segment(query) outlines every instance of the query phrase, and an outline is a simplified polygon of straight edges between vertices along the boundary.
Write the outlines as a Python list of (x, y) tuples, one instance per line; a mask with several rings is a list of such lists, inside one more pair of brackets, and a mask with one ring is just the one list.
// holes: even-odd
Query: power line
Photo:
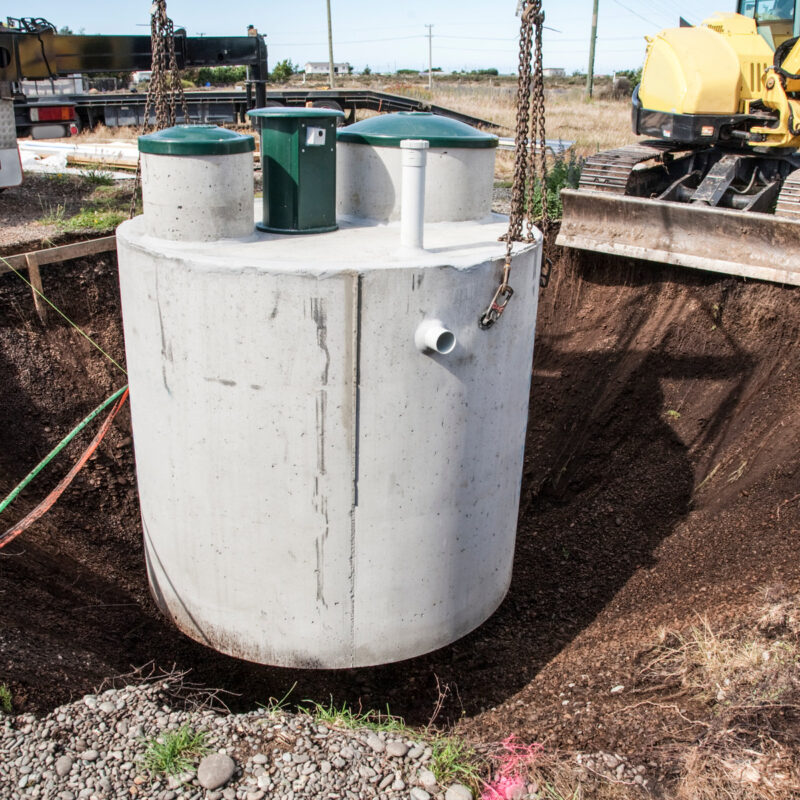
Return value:
[(662, 27), (657, 23), (653, 22), (652, 20), (647, 18), (625, 5), (619, 0), (614, 0), (614, 2), (622, 8), (646, 22), (650, 25), (652, 25), (655, 27)]

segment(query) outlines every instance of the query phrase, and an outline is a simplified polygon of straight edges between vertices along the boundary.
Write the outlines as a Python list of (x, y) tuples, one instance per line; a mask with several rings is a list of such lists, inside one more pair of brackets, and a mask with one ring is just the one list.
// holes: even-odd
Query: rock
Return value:
[(108, 701), (104, 701), (98, 706), (99, 710), (105, 713), (112, 713), (117, 710), (116, 708), (116, 704)]
[(260, 753), (253, 756), (252, 761), (254, 764), (263, 765), (267, 763), (268, 759), (266, 755)]
[[(455, 783), (448, 788), (445, 794), (445, 800), (473, 800), (473, 792), (466, 786), (459, 783)], [(524, 792), (524, 786), (523, 788), (523, 794)]]
[(425, 789), (431, 792), (435, 792), (437, 785), (437, 781), (434, 773), (427, 769), (423, 769), (419, 771), (418, 779), (418, 783)]
[(81, 760), (88, 762), (96, 761), (99, 755), (97, 751), (93, 749), (83, 751), (80, 756)]
[(411, 800), (430, 800), (430, 794), (425, 790), (419, 787), (414, 787), (410, 793)]
[(612, 687), (610, 691), (611, 694), (616, 694), (620, 693), (625, 689), (624, 685), (617, 685), (613, 687)]
[(74, 763), (72, 757), (68, 755), (63, 755), (56, 760), (55, 767), (55, 771), (58, 777), (65, 777), (70, 771)]
[(377, 753), (381, 753), (385, 751), (386, 747), (383, 741), (374, 733), (371, 733), (367, 736), (366, 743), (373, 751)]
[(386, 752), (389, 756), (401, 758), (405, 756), (409, 750), (409, 746), (401, 741), (391, 741), (386, 746)]
[(425, 746), (418, 744), (412, 747), (408, 755), (409, 759), (414, 760), (419, 759), (423, 754), (425, 750)]
[(235, 762), (229, 756), (218, 753), (212, 753), (201, 760), (197, 770), (197, 779), (201, 787), (211, 790), (218, 789), (229, 781), (233, 775), (236, 767)]

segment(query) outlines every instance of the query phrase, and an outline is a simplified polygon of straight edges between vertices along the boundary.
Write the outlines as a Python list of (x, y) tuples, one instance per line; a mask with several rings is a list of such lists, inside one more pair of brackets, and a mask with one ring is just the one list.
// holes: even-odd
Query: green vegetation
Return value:
[(4, 683), (0, 685), (0, 711), (6, 714), (11, 714), (13, 709), (12, 700), (12, 695), (10, 690), (7, 685)]
[[(130, 186), (121, 185), (111, 179), (110, 173), (100, 169), (91, 169), (83, 173), (80, 177), (72, 175), (60, 176), (64, 179), (65, 189), (71, 185), (73, 191), (63, 203), (49, 204), (43, 207), (44, 213), (39, 222), (43, 224), (54, 226), (60, 231), (74, 232), (79, 231), (99, 232), (112, 230), (128, 217), (130, 212)], [(137, 204), (137, 212), (141, 211), (140, 204)]]
[(470, 787), (477, 793), (481, 785), (482, 761), (474, 749), (465, 741), (459, 738), (444, 736), (432, 740), (432, 755), (430, 763), (430, 768), (440, 786), (446, 786), (454, 782), (460, 782)]
[(386, 712), (370, 711), (362, 712), (353, 710), (344, 702), (340, 708), (336, 706), (332, 699), (327, 706), (311, 700), (305, 700), (306, 705), (299, 706), (298, 711), (309, 715), (319, 722), (330, 727), (341, 728), (350, 730), (365, 729), (384, 731), (401, 732), (405, 735), (412, 735), (402, 718), (392, 715), (387, 707)]
[(666, 411), (666, 416), (672, 419), (680, 419), (681, 415), (679, 411), (672, 409), (670, 409)]
[(294, 74), (298, 71), (298, 67), (292, 63), (290, 59), (284, 59), (275, 65), (271, 75), (271, 79), (276, 82), (281, 83), (288, 81), (291, 77)]
[(142, 766), (153, 775), (161, 774), (176, 775), (187, 771), (193, 768), (195, 760), (203, 756), (209, 749), (206, 745), (207, 733), (194, 731), (190, 726), (185, 725), (175, 731), (168, 731), (155, 738), (148, 740), (145, 752), (142, 758)]
[(242, 66), (233, 67), (231, 66), (223, 66), (219, 67), (204, 67), (197, 70), (196, 79), (191, 71), (187, 71), (186, 78), (194, 81), (197, 85), (202, 86), (208, 84), (215, 86), (233, 85), (246, 79), (246, 67)]
[(82, 176), (85, 181), (91, 184), (109, 186), (114, 185), (114, 177), (110, 172), (101, 168), (90, 168), (82, 171)]
[[(547, 199), (548, 213), (551, 219), (561, 219), (563, 209), (560, 194), (562, 188), (577, 188), (584, 161), (571, 150), (566, 158), (562, 153), (556, 156), (548, 171), (546, 182), (547, 186)], [(542, 195), (540, 182), (537, 180), (534, 187), (532, 202), (533, 202), (533, 217), (540, 220), (542, 212)]]

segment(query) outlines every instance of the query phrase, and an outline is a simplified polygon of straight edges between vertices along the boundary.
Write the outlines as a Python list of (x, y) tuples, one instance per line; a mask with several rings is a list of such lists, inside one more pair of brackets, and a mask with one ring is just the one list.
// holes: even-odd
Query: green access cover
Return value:
[(139, 151), (143, 153), (186, 156), (209, 155), (225, 155), (252, 152), (255, 148), (253, 136), (234, 132), (214, 125), (177, 125), (138, 138)]
[(247, 112), (248, 117), (275, 118), (290, 118), (294, 117), (305, 118), (314, 118), (335, 117), (340, 118), (345, 116), (341, 110), (328, 108), (310, 107), (284, 107), (276, 106), (254, 109)]
[(409, 139), (428, 140), (430, 147), (483, 148), (497, 147), (498, 138), (459, 121), (427, 112), (398, 112), (375, 116), (358, 122), (339, 130), (337, 135), (338, 141), (388, 147), (399, 147), (402, 140)]

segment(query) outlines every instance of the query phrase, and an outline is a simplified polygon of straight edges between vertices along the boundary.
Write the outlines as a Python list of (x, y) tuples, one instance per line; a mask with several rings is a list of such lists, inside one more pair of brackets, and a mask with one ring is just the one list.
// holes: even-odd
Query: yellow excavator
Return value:
[(633, 132), (649, 138), (636, 144), (599, 153), (586, 161), (577, 190), (562, 190), (564, 210), (558, 245), (800, 285), (800, 0), (738, 0), (737, 13), (716, 13), (699, 25), (667, 29), (649, 38), (641, 80), (632, 97)]

